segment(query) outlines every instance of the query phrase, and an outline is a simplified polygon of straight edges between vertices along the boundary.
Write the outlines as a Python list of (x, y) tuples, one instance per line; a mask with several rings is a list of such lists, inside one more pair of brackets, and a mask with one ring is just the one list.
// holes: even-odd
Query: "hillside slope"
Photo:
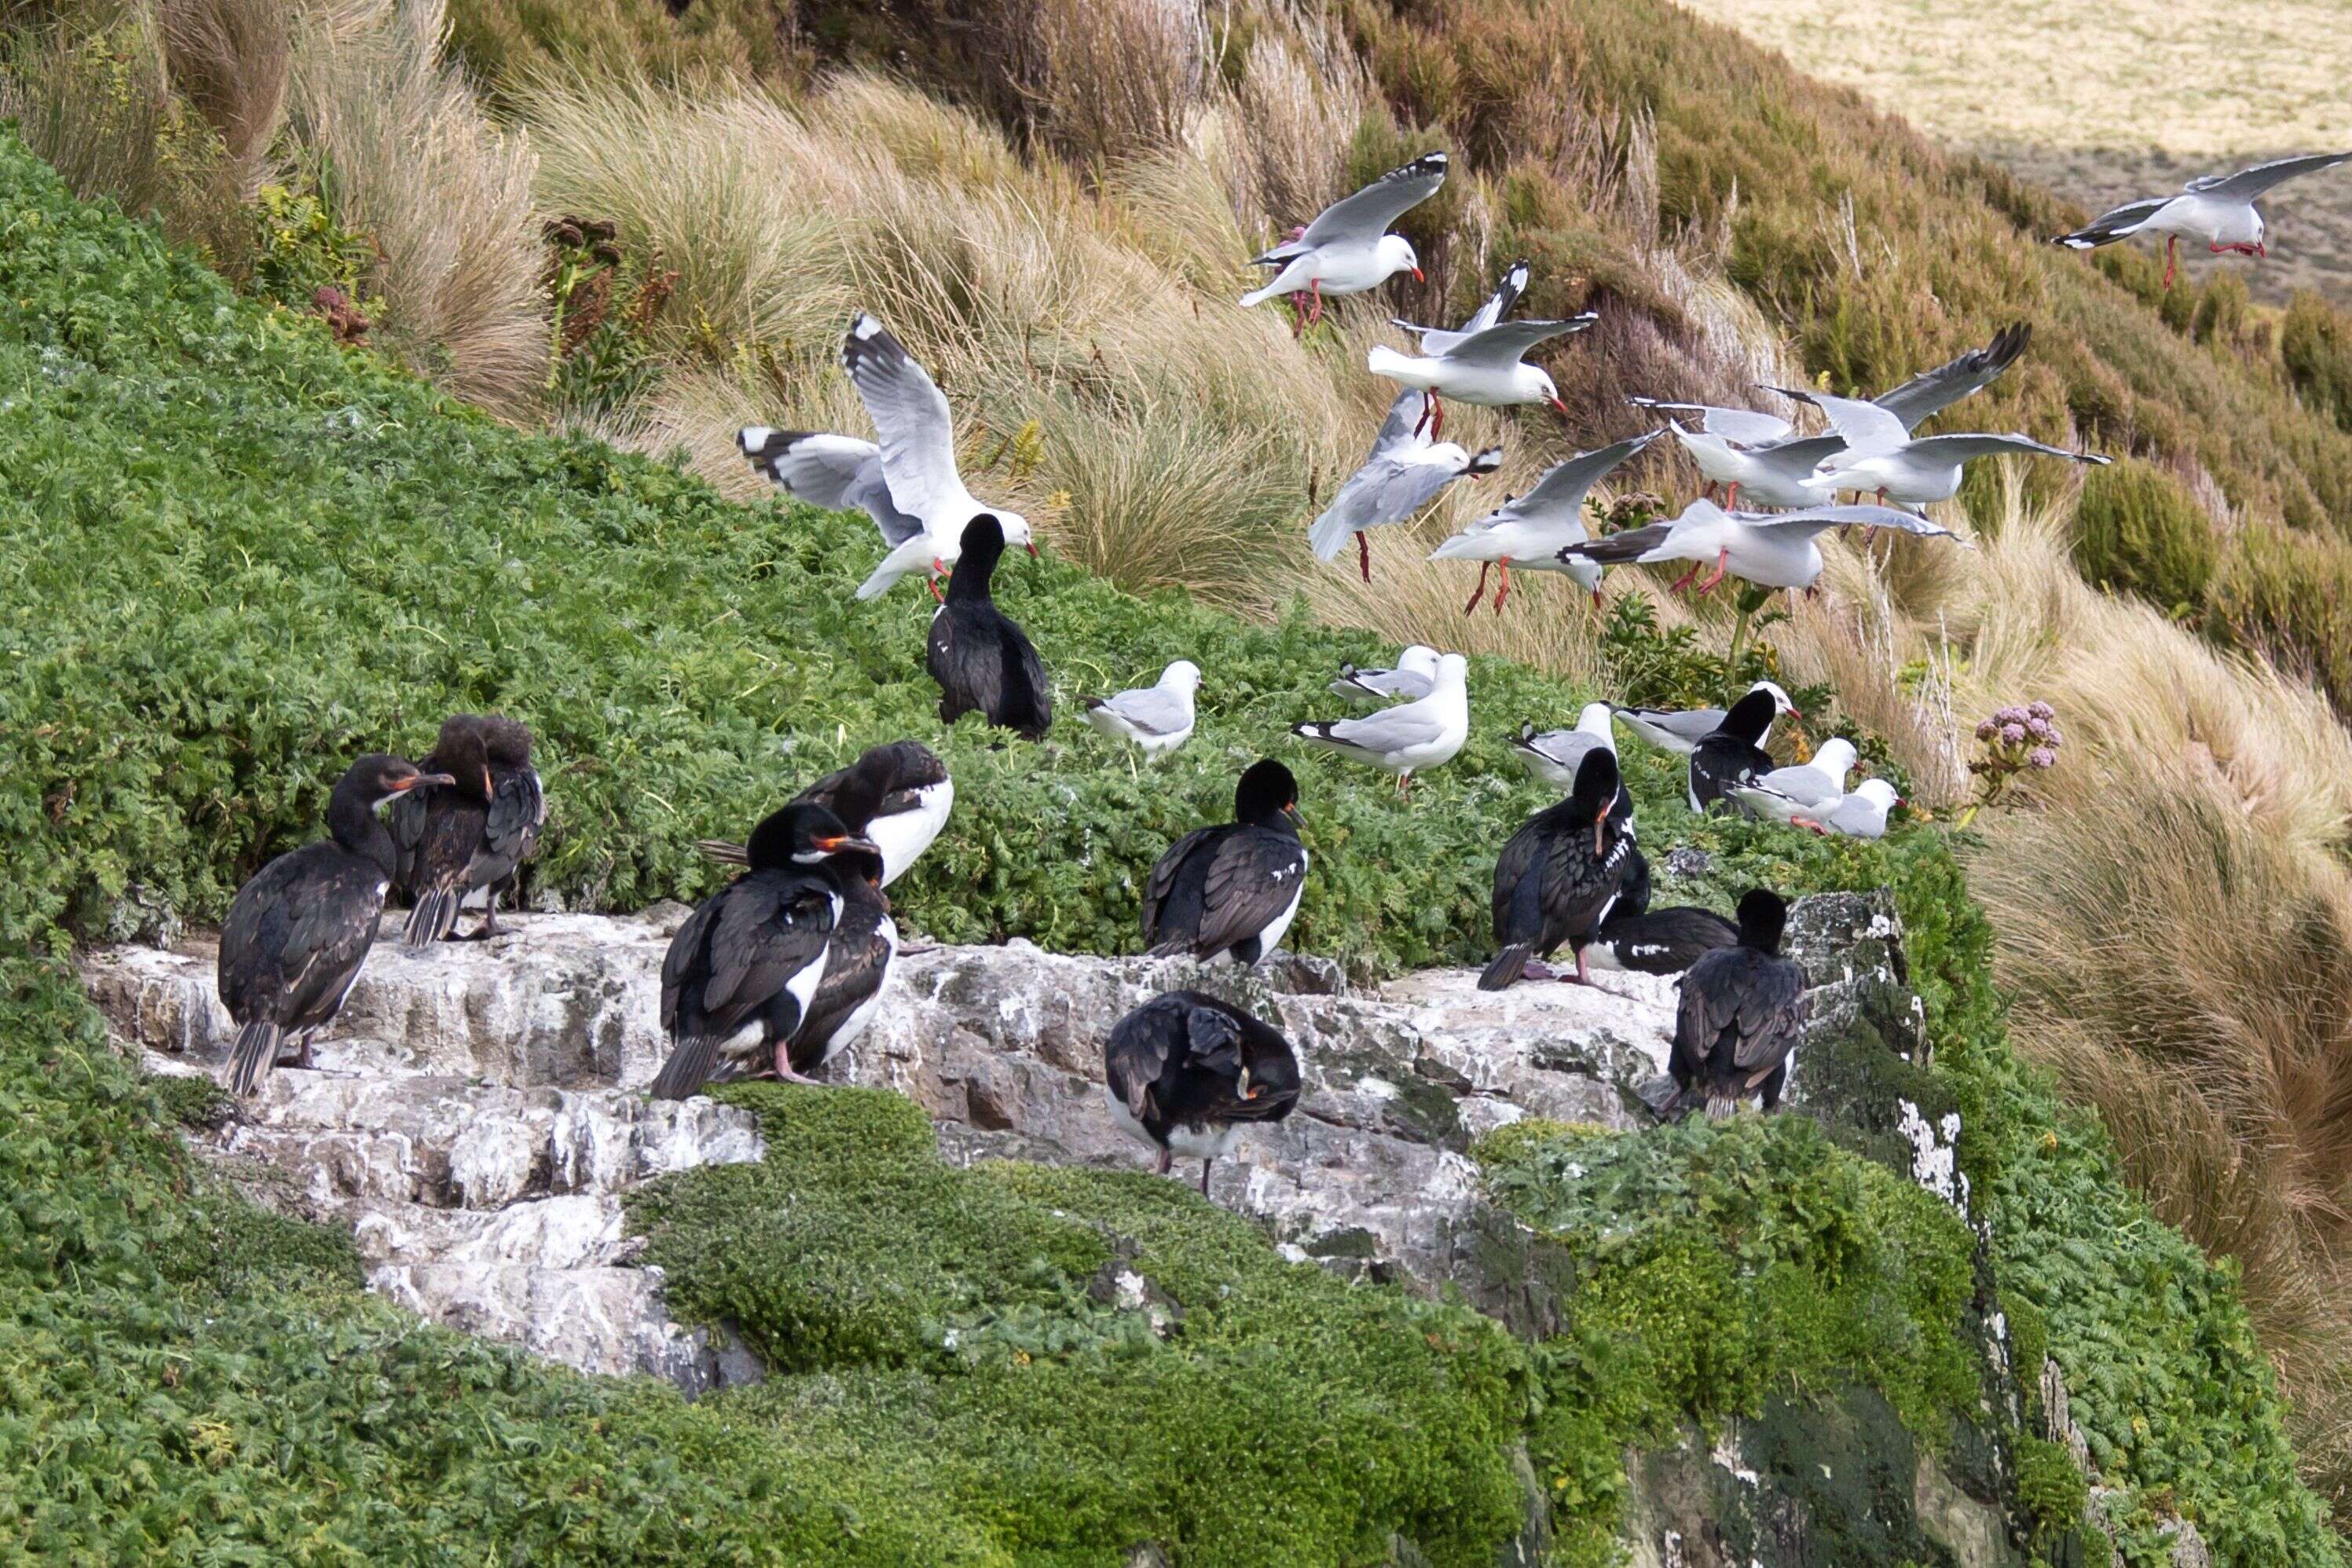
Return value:
[[(1084, 731), (1006, 752), (927, 717), (915, 591), (853, 617), (841, 602), (862, 522), (724, 502), (691, 479), (590, 443), (517, 435), (328, 340), (322, 326), (246, 301), (152, 231), (81, 204), (15, 142), (0, 144), (0, 412), (1, 808), (15, 871), (0, 901), (0, 1086), (16, 1125), (0, 1147), (0, 1359), (25, 1421), (0, 1426), (0, 1505), (37, 1551), (120, 1559), (242, 1547), (276, 1557), (580, 1560), (1099, 1561), (1147, 1532), (1202, 1541), (1202, 1561), (1339, 1561), (1404, 1530), (1443, 1562), (1474, 1562), (1511, 1525), (1507, 1447), (1529, 1436), (1572, 1517), (1609, 1518), (1606, 1485), (1633, 1417), (1720, 1419), (1759, 1394), (1747, 1378), (1618, 1383), (1606, 1344), (1520, 1346), (1473, 1314), (1276, 1266), (1260, 1241), (1163, 1184), (1028, 1171), (947, 1172), (891, 1100), (753, 1091), (772, 1139), (890, 1195), (906, 1234), (871, 1255), (909, 1294), (982, 1313), (1039, 1310), (1070, 1333), (1050, 1357), (910, 1366), (902, 1338), (837, 1339), (806, 1377), (692, 1407), (642, 1385), (585, 1383), (413, 1324), (352, 1293), (350, 1253), (316, 1232), (260, 1217), (193, 1172), (171, 1139), (168, 1103), (111, 1052), (56, 956), (78, 941), (210, 917), (259, 858), (308, 837), (337, 759), (365, 746), (420, 747), (448, 707), (502, 707), (540, 729), (557, 816), (539, 888), (569, 902), (623, 908), (708, 885), (687, 842), (731, 828), (859, 743), (904, 730), (943, 747), (962, 782), (956, 827), (901, 906), (919, 928), (1103, 951), (1127, 943), (1132, 883), (1173, 828), (1214, 810), (1235, 763), (1324, 703), (1325, 671), (1371, 644), (1297, 623), (1252, 629), (1171, 598), (1139, 602), (1050, 563), (1005, 590), (1069, 683), (1125, 680), (1181, 647), (1218, 675), (1202, 737), (1145, 785)], [(1961, 1159), (1990, 1236), (1993, 1300), (2063, 1367), (2135, 1562), (2154, 1562), (2169, 1513), (2193, 1519), (2231, 1563), (2337, 1563), (2321, 1508), (2295, 1480), (2271, 1383), (2231, 1281), (2129, 1196), (2103, 1136), (2010, 1057), (1987, 965), (1990, 933), (1934, 830), (1856, 846), (1689, 818), (1663, 769), (1633, 773), (1646, 832), (1712, 849), (1725, 885), (1895, 888), (1942, 1079), (1967, 1111)], [(1484, 848), (1541, 796), (1506, 773), (1494, 717), (1568, 713), (1581, 695), (1492, 661), (1475, 672), (1482, 738), (1407, 808), (1333, 764), (1306, 770), (1318, 871), (1298, 940), (1374, 969), (1475, 952)], [(1210, 1391), (1269, 1355), (1370, 1403), (1332, 1434), (1362, 1485), (1323, 1493), (1272, 1558), (1232, 1545), (1223, 1487), (1118, 1447), (1124, 1433), (1218, 1411), (1213, 1469), (1293, 1445), (1297, 1432)], [(1945, 1257), (1958, 1227), (1931, 1202), (1777, 1123), (1748, 1184), (1805, 1217), (1776, 1244), (1778, 1289), (1832, 1291), (1859, 1247)], [(1104, 1245), (1073, 1213), (1139, 1235), (1215, 1331), (1139, 1362), (1112, 1353), (1066, 1293)], [(1791, 1371), (1839, 1366), (1843, 1345), (1907, 1356), (1875, 1306), (1790, 1351)], [(1703, 1183), (1712, 1147), (1703, 1129), (1637, 1153), (1646, 1184)], [(1720, 1250), (1711, 1229), (1654, 1233), (1666, 1262)], [(1936, 1285), (1908, 1344), (1932, 1343), (1955, 1295)], [(1827, 1171), (1851, 1203), (1822, 1229), (1809, 1199)], [(1549, 1224), (1580, 1236), (1592, 1193), (1573, 1188)], [(715, 1171), (704, 1214), (721, 1216), (747, 1178)], [(1045, 1483), (1076, 1456), (1087, 1480), (1082, 1507)], [(2082, 1493), (2044, 1469), (2056, 1530)], [(1645, 1328), (1661, 1368), (1702, 1361)], [(1493, 1152), (1496, 1173), (1547, 1157), (1522, 1145)], [(1961, 1413), (1913, 1396), (1913, 1419)]]

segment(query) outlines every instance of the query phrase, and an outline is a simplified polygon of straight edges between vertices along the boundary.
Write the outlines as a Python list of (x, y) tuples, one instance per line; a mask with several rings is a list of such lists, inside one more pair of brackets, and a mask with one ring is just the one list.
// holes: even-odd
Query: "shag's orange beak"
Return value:
[(392, 787), (395, 793), (404, 793), (415, 787), (430, 784), (453, 785), (455, 782), (454, 776), (445, 773), (425, 774), (420, 773), (394, 783)]
[(1303, 823), (1303, 819), (1296, 802), (1285, 805), (1282, 809), (1284, 814), (1296, 824)]
[(1594, 823), (1594, 854), (1598, 857), (1603, 853), (1603, 833), (1611, 807), (1614, 804), (1613, 800), (1607, 805), (1604, 805), (1597, 815)]
[(851, 834), (814, 839), (814, 847), (827, 854), (835, 854), (846, 851), (857, 851), (879, 855), (878, 847), (867, 838)]

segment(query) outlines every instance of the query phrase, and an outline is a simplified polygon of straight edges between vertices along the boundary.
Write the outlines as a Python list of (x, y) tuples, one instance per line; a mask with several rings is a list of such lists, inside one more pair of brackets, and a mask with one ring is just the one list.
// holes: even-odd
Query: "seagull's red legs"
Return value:
[(1370, 581), (1368, 538), (1361, 531), (1356, 534), (1360, 552), (1360, 569), (1364, 584), (1369, 584)]
[(1465, 616), (1473, 614), (1485, 594), (1490, 563), (1481, 563), (1481, 575), (1476, 588), (1465, 605), (1464, 613)]
[(1501, 613), (1508, 592), (1508, 562), (1505, 561), (1500, 563), (1500, 578), (1494, 602), (1494, 611), (1498, 616)]

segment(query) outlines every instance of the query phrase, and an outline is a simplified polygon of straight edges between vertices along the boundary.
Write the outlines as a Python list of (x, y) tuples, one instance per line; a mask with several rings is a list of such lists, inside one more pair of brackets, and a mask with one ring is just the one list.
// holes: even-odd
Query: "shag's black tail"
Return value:
[(1526, 966), (1533, 952), (1533, 945), (1528, 943), (1515, 943), (1505, 946), (1482, 973), (1478, 982), (1478, 988), (1484, 991), (1502, 991), (1521, 978)]
[(237, 1098), (249, 1097), (276, 1065), (282, 1031), (277, 1022), (258, 1018), (243, 1026), (237, 1037), (231, 1066), (230, 1090)]
[(653, 1099), (681, 1100), (698, 1092), (710, 1079), (719, 1042), (716, 1037), (703, 1036), (679, 1039), (650, 1089)]
[(404, 933), (404, 946), (412, 949), (423, 949), (449, 935), (456, 926), (463, 896), (459, 889), (452, 888), (430, 888), (419, 891), (408, 917)]

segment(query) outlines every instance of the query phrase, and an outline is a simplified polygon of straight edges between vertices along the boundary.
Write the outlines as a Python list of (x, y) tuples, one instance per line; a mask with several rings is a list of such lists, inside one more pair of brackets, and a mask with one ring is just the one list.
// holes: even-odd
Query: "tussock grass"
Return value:
[(283, 123), (290, 79), (293, 15), (283, 0), (162, 0), (158, 9), (162, 47), (170, 79), (218, 135), (242, 197), (250, 200), (274, 171), (274, 144)]
[(304, 37), (294, 55), (290, 117), (302, 145), (332, 171), (328, 192), (340, 222), (373, 238), (381, 254), (369, 285), (387, 303), (382, 331), (409, 361), (453, 394), (513, 417), (536, 406), (549, 353), (528, 148), (491, 126), (459, 73), (438, 59), (445, 20), (437, 0), (420, 5), (383, 7), (370, 26), (362, 16)]

